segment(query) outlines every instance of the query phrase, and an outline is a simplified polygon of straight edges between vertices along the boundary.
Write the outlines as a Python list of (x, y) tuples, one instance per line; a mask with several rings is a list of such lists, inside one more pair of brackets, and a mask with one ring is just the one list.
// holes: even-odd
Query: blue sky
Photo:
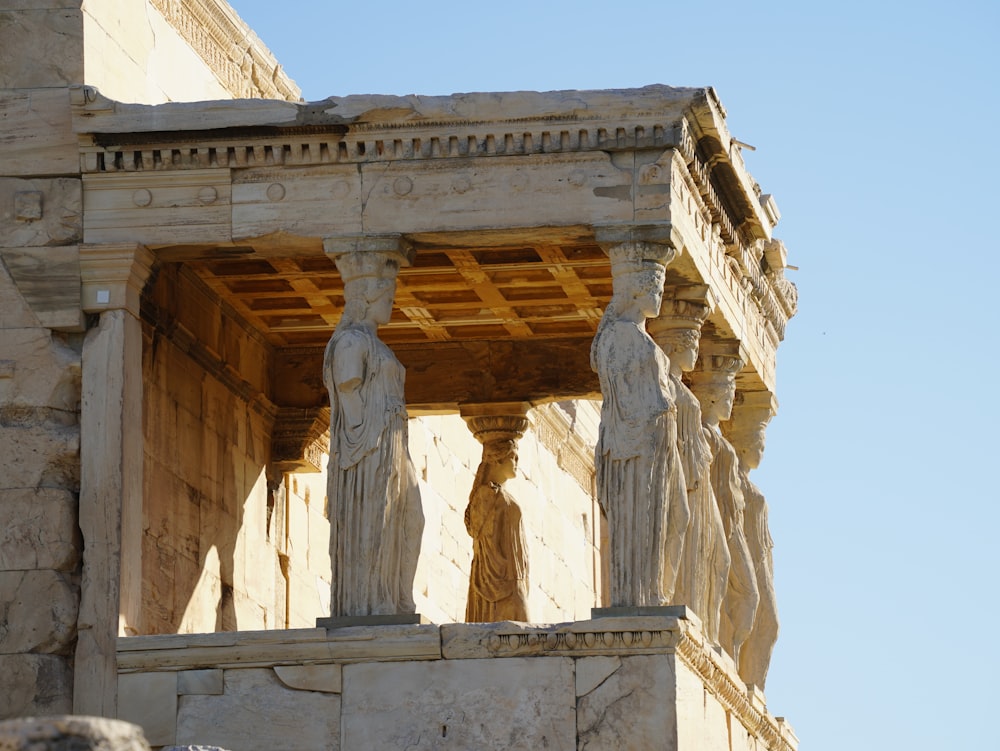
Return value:
[(767, 453), (755, 479), (770, 501), (782, 629), (768, 680), (768, 709), (792, 722), (806, 751), (985, 748), (995, 744), (994, 677), (1000, 669), (997, 638), (1000, 511), (996, 455), (1000, 257), (994, 224), (1000, 216), (1000, 159), (994, 135), (1000, 112), (1000, 3), (990, 2), (669, 2), (474, 4), (441, 0), (434, 4), (229, 0), (275, 54), (309, 101), (346, 94), (626, 88), (654, 83), (717, 87), (733, 136), (758, 148), (743, 155), (765, 192), (774, 193), (783, 216), (776, 233), (788, 245), (801, 312), (790, 322), (778, 361), (779, 414), (769, 429)]

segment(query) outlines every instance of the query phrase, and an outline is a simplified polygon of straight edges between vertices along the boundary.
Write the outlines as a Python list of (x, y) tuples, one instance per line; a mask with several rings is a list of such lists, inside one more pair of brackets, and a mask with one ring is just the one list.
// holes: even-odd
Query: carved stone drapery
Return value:
[(650, 334), (670, 360), (670, 377), (675, 393), (678, 416), (678, 446), (683, 467), (690, 515), (674, 599), (674, 603), (690, 606), (701, 619), (706, 636), (713, 642), (718, 642), (722, 602), (725, 594), (731, 561), (722, 520), (711, 482), (712, 451), (705, 436), (700, 403), (682, 379), (682, 374), (691, 371), (696, 365), (702, 326), (711, 310), (714, 299), (707, 285), (666, 288), (659, 315), (646, 324)]
[(741, 649), (738, 662), (740, 676), (748, 684), (764, 688), (772, 652), (778, 636), (779, 624), (773, 572), (773, 541), (769, 532), (767, 503), (763, 493), (749, 478), (749, 472), (758, 466), (763, 456), (766, 426), (777, 410), (776, 399), (768, 392), (738, 392), (731, 419), (722, 425), (722, 430), (735, 449), (739, 458), (741, 483), (745, 502), (744, 521), (747, 543), (753, 564), (760, 599), (751, 631)]
[(517, 443), (528, 427), (526, 413), (529, 405), (522, 403), (498, 403), (479, 405), (463, 405), (461, 413), (473, 434), (483, 445), (483, 455), (473, 484), (464, 518), (466, 528), (473, 541), (473, 555), (466, 613), (468, 622), (528, 621), (527, 603), (529, 566), (526, 541), (520, 508), (503, 484), (515, 475), (517, 463)]
[(407, 417), (404, 393), (405, 371), (392, 352), (377, 336), (377, 329), (391, 318), (396, 277), (400, 264), (409, 262), (408, 250), (399, 238), (330, 238), (325, 244), (344, 281), (345, 311), (329, 342), (324, 360), (323, 377), (330, 396), (330, 461), (328, 467), (328, 491), (332, 569), (331, 617), (414, 613), (413, 584), (423, 526), (423, 515), (414, 467), (409, 455)]
[[(697, 369), (690, 374), (691, 387), (701, 404), (705, 434), (712, 451), (711, 482), (721, 515), (731, 559), (720, 622), (719, 642), (738, 664), (740, 651), (752, 628), (759, 599), (755, 572), (746, 538), (744, 513), (745, 505), (736, 451), (720, 431), (720, 422), (730, 417), (736, 392), (735, 374), (741, 369), (743, 362), (734, 351), (726, 352), (727, 346), (718, 346), (700, 356)], [(731, 350), (737, 350), (738, 342), (731, 342)]]
[(598, 228), (597, 239), (611, 259), (614, 293), (601, 321), (591, 349), (591, 366), (599, 375), (603, 400), (600, 429), (595, 455), (598, 500), (609, 523), (610, 606), (659, 606), (669, 604), (673, 594), (689, 513), (677, 443), (676, 409), (667, 358), (646, 332), (645, 320), (658, 314), (662, 298), (665, 267), (676, 255), (669, 225), (649, 227)]

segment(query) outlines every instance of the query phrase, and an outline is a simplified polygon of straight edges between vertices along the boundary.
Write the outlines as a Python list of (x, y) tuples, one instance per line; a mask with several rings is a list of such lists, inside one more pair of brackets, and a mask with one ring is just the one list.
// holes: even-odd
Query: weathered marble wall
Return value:
[(146, 309), (158, 322), (145, 325), (143, 357), (145, 459), (144, 472), (142, 633), (168, 633), (284, 627), (284, 587), (275, 586), (281, 575), (273, 536), (268, 524), (274, 516), (266, 476), (273, 416), (253, 398), (267, 389), (267, 345), (213, 302), (192, 276), (170, 266), (162, 270), (147, 295)]
[(742, 684), (732, 662), (706, 645), (695, 620), (649, 616), (587, 620), (533, 628), (515, 624), (359, 627), (331, 630), (301, 629), (282, 632), (149, 637), (122, 640), (119, 646), (120, 717), (141, 725), (152, 747), (204, 743), (244, 751), (280, 748), (289, 751), (358, 751), (375, 748), (476, 750), (557, 748), (599, 751), (727, 749), (731, 751), (795, 751), (797, 740), (788, 725), (768, 712), (762, 695)]
[[(595, 592), (595, 569), (598, 594), (600, 583), (600, 518), (590, 486), (593, 465), (574, 467), (571, 463), (577, 457), (566, 448), (572, 440), (585, 440), (574, 434), (565, 408), (575, 409), (575, 405), (547, 405), (528, 412), (530, 428), (518, 443), (518, 475), (505, 486), (521, 507), (528, 547), (529, 573), (528, 615), (532, 622), (550, 622), (587, 617), (591, 608), (601, 604)], [(462, 622), (464, 618), (473, 543), (464, 526), (464, 514), (475, 473), (482, 455), (482, 447), (459, 416), (423, 416), (410, 420), (410, 450), (419, 476), (426, 520), (415, 588), (417, 611), (437, 623)], [(580, 402), (580, 413), (593, 409), (590, 403)], [(557, 453), (562, 449), (565, 456), (561, 462)]]
[[(71, 711), (72, 692), (72, 654), (75, 642), (79, 591), (80, 538), (76, 519), (79, 467), (80, 336), (53, 332), (49, 327), (72, 328), (73, 317), (64, 315), (75, 290), (77, 306), (75, 322), (79, 322), (79, 274), (75, 244), (81, 239), (80, 180), (63, 176), (77, 171), (78, 162), (69, 125), (69, 103), (65, 83), (82, 75), (80, 12), (51, 4), (16, 0), (0, 7), (0, 120), (4, 125), (0, 144), (0, 447), (0, 633), (0, 718)], [(76, 263), (75, 287), (66, 290), (60, 283), (72, 283)]]
[[(174, 18), (157, 11), (159, 0), (123, 3), (104, 0), (82, 4), (43, 0), (9, 0), (0, 6), (0, 197), (0, 447), (0, 601), (0, 717), (67, 712), (72, 708), (72, 664), (79, 598), (81, 540), (78, 516), (82, 330), (78, 244), (83, 238), (78, 146), (70, 125), (70, 84), (88, 83), (113, 92), (123, 100), (146, 103), (253, 95), (219, 55), (220, 43), (205, 35), (197, 42), (197, 24), (181, 23), (216, 6), (231, 30), (241, 25), (226, 4), (208, 0), (170, 4)], [(239, 32), (236, 38), (259, 70), (267, 74), (270, 56), (253, 33)], [(279, 97), (298, 95), (294, 85), (281, 74)]]

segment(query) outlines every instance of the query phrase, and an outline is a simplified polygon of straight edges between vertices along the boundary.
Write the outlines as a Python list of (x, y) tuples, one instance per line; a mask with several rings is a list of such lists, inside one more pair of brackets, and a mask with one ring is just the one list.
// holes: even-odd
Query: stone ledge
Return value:
[[(314, 702), (332, 713), (326, 720), (345, 729), (340, 749), (362, 748), (356, 741), (372, 728), (398, 727), (458, 739), (478, 732), (465, 719), (485, 706), (495, 707), (490, 719), (495, 739), (526, 718), (506, 713), (520, 699), (508, 689), (523, 676), (533, 676), (535, 690), (577, 699), (563, 729), (536, 723), (526, 728), (543, 738), (552, 733), (572, 744), (572, 726), (587, 748), (646, 749), (648, 740), (681, 733), (707, 749), (723, 748), (720, 738), (730, 737), (729, 749), (796, 751), (798, 742), (788, 724), (768, 713), (762, 692), (742, 684), (731, 660), (705, 641), (695, 619), (685, 618), (687, 610), (665, 608), (650, 616), (615, 612), (591, 620), (553, 624), (520, 623), (356, 626), (346, 628), (132, 637), (118, 639), (119, 680), (171, 682), (163, 673), (178, 675), (175, 693), (186, 692), (177, 705), (175, 727), (172, 709), (156, 720), (166, 738), (176, 726), (178, 740), (195, 741), (214, 727), (210, 721), (221, 707), (243, 707), (247, 696), (255, 706), (276, 708), (275, 702)], [(237, 722), (225, 737), (246, 751), (269, 747)], [(401, 697), (382, 706), (370, 701), (370, 695), (390, 688)], [(199, 681), (198, 693), (187, 693), (189, 678), (210, 676), (212, 685)], [(255, 712), (251, 724), (270, 727), (271, 714)], [(306, 723), (305, 732), (327, 732), (318, 725)], [(513, 741), (503, 748), (528, 748)], [(617, 744), (628, 727), (627, 744)], [(220, 694), (218, 683), (223, 672), (225, 685)], [(197, 676), (179, 671), (202, 670)]]

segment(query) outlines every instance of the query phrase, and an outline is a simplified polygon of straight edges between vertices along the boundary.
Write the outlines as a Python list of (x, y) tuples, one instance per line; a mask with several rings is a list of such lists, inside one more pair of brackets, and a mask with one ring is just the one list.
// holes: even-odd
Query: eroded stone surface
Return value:
[(299, 690), (316, 691), (326, 693), (340, 693), (342, 685), (342, 666), (338, 664), (326, 665), (275, 666), (274, 670), (280, 681), (287, 687)]
[(83, 61), (83, 28), (82, 15), (79, 9), (60, 8), (41, 10), (0, 10), (0, 88), (51, 87), (84, 80)]
[(595, 656), (576, 659), (576, 696), (584, 696), (592, 691), (617, 671), (622, 665), (621, 658), (617, 656)]
[(66, 713), (72, 712), (72, 696), (73, 674), (69, 658), (48, 654), (18, 654), (6, 655), (0, 654), (0, 697), (4, 698), (0, 705), (0, 719)]
[(71, 645), (76, 634), (78, 603), (78, 591), (67, 575), (55, 571), (35, 570), (26, 571), (0, 572), (0, 654), (33, 653), (64, 653)]
[(345, 665), (344, 674), (343, 740), (345, 749), (373, 748), (440, 749), (514, 749), (573, 748), (575, 742), (573, 665), (569, 658), (514, 658), (507, 660), (464, 660), (427, 663)]
[[(210, 744), (236, 750), (272, 748), (288, 751), (333, 751), (340, 748), (340, 697), (334, 694), (293, 690), (282, 685), (271, 668), (229, 669), (225, 671), (225, 693), (218, 696), (180, 696), (179, 701), (176, 744)], [(365, 748), (364, 744), (352, 748)]]
[(30, 179), (0, 178), (0, 247), (8, 247), (62, 245), (79, 242), (82, 238), (82, 195), (81, 180), (73, 178)]
[(675, 678), (672, 655), (654, 656), (621, 658), (621, 667), (590, 692), (581, 696), (577, 703), (578, 721), (578, 750), (583, 751), (647, 751), (651, 749), (677, 750), (675, 696)]
[(25, 488), (0, 491), (0, 569), (8, 571), (38, 569), (49, 569), (61, 571), (73, 571), (79, 561), (81, 540), (76, 526), (76, 499), (70, 491), (53, 488)]

